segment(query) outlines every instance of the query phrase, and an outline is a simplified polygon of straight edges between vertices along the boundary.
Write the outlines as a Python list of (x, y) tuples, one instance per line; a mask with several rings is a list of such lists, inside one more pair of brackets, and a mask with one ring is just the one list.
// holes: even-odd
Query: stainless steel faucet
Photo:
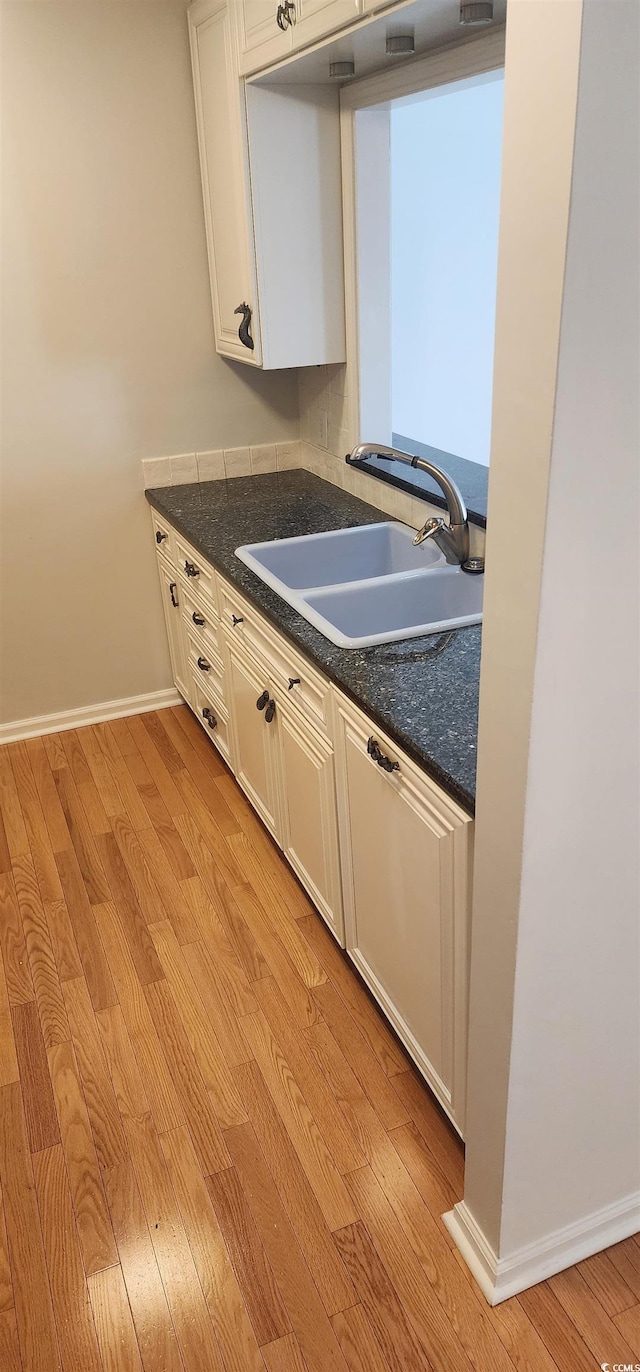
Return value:
[(363, 443), (356, 446), (349, 456), (351, 462), (374, 455), (389, 461), (397, 461), (426, 471), (439, 486), (446, 500), (449, 519), (448, 525), (441, 517), (430, 517), (416, 535), (413, 541), (417, 546), (431, 537), (441, 549), (450, 564), (463, 564), (469, 559), (469, 529), (466, 506), (462, 494), (454, 481), (446, 473), (426, 459), (408, 454), (394, 448), (372, 443)]

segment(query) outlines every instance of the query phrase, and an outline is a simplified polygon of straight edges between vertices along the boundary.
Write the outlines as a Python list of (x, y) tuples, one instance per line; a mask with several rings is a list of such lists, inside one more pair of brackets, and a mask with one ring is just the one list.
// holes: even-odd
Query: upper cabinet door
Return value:
[(361, 16), (363, 7), (362, 0), (295, 0), (295, 14), (291, 11), (294, 22), (292, 27), (293, 47), (297, 49), (312, 43), (337, 29), (355, 21)]
[(226, 4), (203, 0), (188, 11), (199, 147), (216, 348), (223, 355), (257, 366), (262, 366), (260, 326), (257, 305), (244, 109), (239, 82), (231, 13)]
[(293, 6), (286, 7), (285, 0), (236, 0), (238, 12), (238, 27), (239, 69), (242, 74), (252, 72), (276, 62), (287, 55), (292, 47)]

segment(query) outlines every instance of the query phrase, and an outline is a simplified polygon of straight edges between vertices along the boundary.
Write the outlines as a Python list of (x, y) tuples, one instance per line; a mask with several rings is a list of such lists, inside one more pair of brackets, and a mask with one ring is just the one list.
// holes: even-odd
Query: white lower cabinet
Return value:
[[(175, 684), (224, 758), (334, 935), (347, 952), (445, 1110), (462, 1133), (464, 1127), (467, 1025), (470, 896), (473, 820), (359, 709), (321, 675), (265, 618), (191, 549), (154, 514), (154, 536), (163, 535), (158, 561)], [(185, 562), (199, 571), (198, 578), (184, 569)]]
[(472, 820), (360, 712), (360, 710), (335, 693), (337, 785), (346, 941), (350, 956), (447, 1112), (462, 1131), (465, 1097), (468, 937)]
[(227, 684), (236, 778), (272, 835), (279, 840), (278, 771), (277, 763), (279, 722), (275, 709), (271, 708), (272, 695), (267, 671), (256, 661), (234, 644), (227, 642), (225, 651)]
[(189, 702), (191, 694), (187, 669), (185, 640), (182, 621), (181, 589), (175, 567), (158, 554), (158, 568), (173, 679), (176, 686), (182, 696)]

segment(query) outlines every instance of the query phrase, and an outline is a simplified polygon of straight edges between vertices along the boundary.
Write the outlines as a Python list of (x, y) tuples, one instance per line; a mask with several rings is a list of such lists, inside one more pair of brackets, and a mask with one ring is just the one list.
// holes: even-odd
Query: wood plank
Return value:
[(48, 925), (41, 899), (34, 865), (29, 853), (15, 859), (13, 869), (16, 894), (22, 922), (29, 965), (45, 1046), (49, 1048), (68, 1039), (70, 1035), (62, 993)]
[(12, 861), (5, 830), (3, 817), (0, 809), (0, 873), (11, 871), (11, 865)]
[(613, 1322), (635, 1354), (636, 1358), (640, 1358), (640, 1305), (636, 1305), (619, 1313), (615, 1318)]
[(409, 1117), (407, 1109), (400, 1100), (391, 1081), (382, 1069), (377, 1058), (332, 982), (328, 982), (324, 985), (314, 988), (313, 995), (319, 1010), (348, 1061), (385, 1128), (389, 1129), (408, 1122)]
[[(176, 818), (175, 823), (184, 840), (184, 827), (186, 826), (199, 836), (211, 855), (222, 877), (231, 890), (242, 884), (245, 878), (242, 868), (235, 858), (232, 847), (233, 835), (227, 840), (219, 828), (188, 773), (184, 770), (174, 776), (177, 786), (184, 798), (187, 807), (185, 815)], [(189, 846), (185, 840), (185, 845), (193, 858)]]
[(178, 791), (164, 762), (144, 724), (143, 716), (135, 716), (128, 721), (131, 734), (170, 815), (174, 817), (185, 812), (185, 801)]
[(390, 1372), (390, 1365), (384, 1357), (361, 1303), (333, 1315), (331, 1322), (350, 1372)]
[(616, 1363), (635, 1363), (637, 1351), (625, 1340), (620, 1322), (624, 1317), (619, 1316), (615, 1322), (610, 1319), (597, 1301), (592, 1301), (589, 1289), (582, 1276), (575, 1267), (559, 1273), (549, 1279), (549, 1285), (556, 1298), (562, 1306), (585, 1343), (598, 1362), (609, 1361)]
[[(226, 1061), (231, 1068), (250, 1060), (251, 1054), (237, 1020), (237, 1012), (228, 995), (224, 978), (220, 973), (220, 966), (207, 947), (198, 941), (183, 946), (184, 957)], [(246, 998), (247, 1008), (257, 1012), (258, 1005), (249, 992)]]
[(389, 1136), (419, 1192), (435, 1219), (439, 1218), (456, 1204), (461, 1197), (454, 1190), (430, 1152), (414, 1124), (410, 1123), (390, 1131)]
[[(80, 971), (84, 973), (93, 1005), (96, 1011), (117, 1003), (117, 996), (108, 961), (96, 922), (94, 912), (88, 898), (74, 850), (56, 854), (56, 861), (64, 893), (65, 903), (81, 963)], [(66, 953), (71, 952), (67, 944)]]
[(286, 874), (280, 857), (266, 837), (258, 850), (245, 833), (229, 835), (228, 841), (247, 882), (251, 885), (260, 903), (272, 918), (279, 935), (305, 985), (310, 987), (321, 984), (328, 978), (326, 972), (298, 925), (297, 920), (312, 913), (317, 917), (312, 905), (292, 873)]
[(391, 1372), (425, 1372), (434, 1365), (428, 1359), (425, 1348), (410, 1324), (396, 1291), (361, 1221), (335, 1233), (334, 1240), (359, 1295), (361, 1306)]
[(169, 922), (165, 921), (152, 927), (151, 933), (160, 962), (179, 1014), (193, 1054), (211, 1097), (218, 1122), (223, 1129), (245, 1122), (247, 1117), (225, 1056), (206, 1011), (186, 960)]
[(218, 1123), (211, 1098), (193, 1053), (172, 993), (165, 981), (149, 984), (144, 990), (159, 1040), (169, 1068), (203, 1172), (207, 1174), (221, 1170), (229, 1166), (229, 1158)]
[[(193, 867), (175, 827), (171, 825), (138, 832), (138, 837), (157, 888), (161, 904), (172, 924), (178, 941), (181, 945), (195, 940), (199, 935), (199, 929), (184, 892), (181, 882), (182, 873), (195, 876)], [(173, 863), (176, 842), (183, 851), (185, 860)], [(174, 836), (170, 840), (169, 833)]]
[(227, 982), (227, 990), (238, 1015), (255, 1012), (258, 1007), (252, 992), (253, 1009), (245, 1008), (250, 983), (270, 973), (269, 969), (229, 890), (212, 897), (198, 875), (181, 883), (186, 898), (198, 926), (198, 936), (212, 954)]
[(559, 1369), (568, 1369), (572, 1372), (595, 1372), (597, 1364), (592, 1353), (586, 1346), (575, 1327), (551, 1289), (548, 1282), (543, 1282), (519, 1294), (517, 1300), (528, 1316)]
[(60, 1372), (56, 1332), (31, 1162), (29, 1155), (19, 1083), (12, 1083), (0, 1089), (0, 1182), (2, 1186), (9, 1254), (12, 1274), (17, 1327), (23, 1367), (27, 1372)]
[(234, 1169), (230, 1168), (207, 1178), (206, 1184), (226, 1247), (231, 1259), (239, 1287), (242, 1292), (257, 1344), (261, 1345), (275, 1340), (290, 1330), (289, 1318), (240, 1182)]
[(286, 949), (272, 926), (271, 918), (266, 914), (249, 885), (243, 885), (235, 888), (232, 898), (235, 905), (261, 952), (270, 973), (278, 984), (298, 1025), (303, 1029), (318, 1020), (318, 1012), (311, 993), (299, 975)]
[[(91, 905), (104, 903), (112, 897), (93, 836), (70, 771), (66, 769), (55, 773), (55, 780), (77, 862), (89, 901)], [(56, 861), (60, 870), (60, 865), (56, 854)], [(57, 899), (57, 896), (47, 898)]]
[(58, 900), (62, 894), (50, 839), (31, 766), (26, 744), (24, 741), (7, 746), (31, 851), (36, 870), (38, 882), (43, 900)]
[(626, 1284), (633, 1293), (636, 1301), (640, 1303), (640, 1249), (631, 1238), (621, 1242), (607, 1249), (607, 1257), (624, 1280)]
[(264, 1159), (251, 1125), (247, 1124), (228, 1131), (225, 1137), (241, 1185), (250, 1207), (261, 1240), (283, 1299), (292, 1330), (298, 1340), (304, 1360), (310, 1372), (346, 1372), (346, 1366), (332, 1327), (279, 1198), (278, 1192)]
[(337, 1251), (317, 1200), (256, 1064), (252, 1062), (240, 1067), (235, 1074), (253, 1129), (279, 1193), (280, 1198), (326, 1310), (330, 1314), (350, 1306), (356, 1299), (355, 1291)]
[(425, 1278), (425, 1272), (386, 1196), (369, 1167), (351, 1174), (346, 1180), (353, 1201), (393, 1285), (402, 1292), (402, 1303), (412, 1325), (434, 1368), (455, 1367), (457, 1372), (469, 1372), (472, 1364), (438, 1299)]
[(144, 985), (162, 978), (163, 972), (148, 930), (147, 924), (137, 900), (123, 857), (113, 833), (97, 837), (96, 842), (111, 891), (111, 896), (118, 912), (139, 981)]
[(0, 1366), (4, 1372), (23, 1372), (23, 1365), (20, 1354), (16, 1315), (15, 1310), (11, 1309), (0, 1313)]
[(108, 739), (111, 745), (106, 756), (107, 763), (114, 785), (116, 795), (119, 799), (115, 810), (106, 810), (111, 819), (117, 814), (125, 816), (130, 824), (138, 830), (151, 826), (152, 819), (132, 778), (124, 758), (119, 749), (110, 724), (104, 724), (100, 736), (103, 746)]
[(5, 1219), (1, 1188), (0, 1189), (0, 1313), (13, 1307), (14, 1301), (9, 1259)]
[(105, 1056), (100, 1032), (84, 978), (83, 977), (64, 983), (64, 995), (77, 1063), (98, 1161), (103, 1171), (116, 1165), (127, 1157), (127, 1146), (124, 1131)]
[[(149, 856), (142, 840), (142, 833), (147, 831), (135, 831), (126, 815), (121, 814), (113, 816), (112, 821), (113, 834), (133, 888), (137, 902), (147, 924), (153, 924), (167, 918), (169, 913), (159, 889), (156, 878), (156, 869)], [(182, 894), (174, 877), (174, 883), (179, 899)], [(149, 835), (154, 831), (148, 829)]]
[(124, 1120), (131, 1116), (142, 1118), (150, 1111), (150, 1104), (144, 1086), (131, 1040), (128, 1033), (120, 1004), (95, 1014), (99, 1026), (119, 1111)]
[(0, 745), (0, 804), (7, 844), (11, 858), (30, 851), (29, 840), (27, 833), (11, 764), (8, 748)]
[(29, 1150), (33, 1153), (60, 1142), (60, 1135), (49, 1073), (47, 1058), (40, 1022), (35, 1002), (12, 1006), (13, 1031), (21, 1085)]
[[(558, 1366), (543, 1342), (539, 1334), (517, 1299), (510, 1299), (493, 1308), (491, 1314), (492, 1321), (518, 1372), (557, 1372)], [(456, 1248), (455, 1255), (468, 1276), (468, 1270), (460, 1254)]]
[(0, 1087), (19, 1080), (19, 1072), (14, 1039), (10, 1005), (4, 970), (3, 958), (0, 952)]
[(608, 1316), (612, 1318), (637, 1304), (637, 1298), (605, 1251), (596, 1254), (577, 1264), (577, 1269), (592, 1293), (602, 1306)]
[(60, 1352), (65, 1372), (104, 1372), (96, 1337), (62, 1148), (58, 1145), (40, 1152), (33, 1158), (34, 1174)]
[(48, 1059), (74, 1208), (86, 1275), (117, 1262), (117, 1254), (105, 1198), (91, 1129), (71, 1043), (57, 1045), (49, 1050)]
[(289, 1334), (274, 1342), (263, 1346), (262, 1355), (268, 1372), (306, 1372), (306, 1365), (303, 1360), (298, 1342), (293, 1334)]
[(340, 949), (320, 918), (314, 913), (298, 924), (327, 974), (341, 996), (367, 1044), (384, 1072), (388, 1075), (407, 1069), (407, 1060), (402, 1049), (357, 975), (347, 957)]
[[(105, 1175), (105, 1186), (123, 1275), (144, 1372), (185, 1372), (168, 1306), (132, 1163), (124, 1161)], [(89, 1278), (90, 1292), (94, 1278)], [(118, 1364), (115, 1372), (122, 1372)]]
[(313, 1115), (339, 1172), (344, 1173), (364, 1165), (366, 1160), (354, 1134), (315, 1058), (306, 1039), (291, 1023), (289, 1008), (274, 979), (268, 978), (255, 984), (256, 996), (283, 1055), (290, 1067)]
[(59, 800), (54, 779), (42, 738), (34, 738), (26, 741), (26, 748), (51, 845), (54, 852), (69, 846), (70, 838), (65, 819)]
[(59, 982), (83, 975), (83, 969), (67, 908), (66, 901), (45, 903), (43, 907), (58, 974)]
[(343, 1180), (338, 1171), (319, 1131), (315, 1120), (289, 1066), (280, 1049), (262, 1012), (243, 1018), (241, 1026), (265, 1081), (267, 1088), (315, 1194), (328, 1227), (332, 1230), (353, 1222), (357, 1217)]
[(226, 863), (220, 863), (205, 840), (199, 828), (189, 813), (174, 816), (174, 822), (193, 865), (216, 909), (227, 899), (232, 889), (241, 883), (242, 875), (237, 866), (231, 866), (230, 858)]
[(65, 731), (61, 736), (61, 741), (67, 764), (76, 785), (86, 783), (90, 778), (90, 773), (87, 761), (82, 745), (82, 739), (90, 734), (95, 736), (94, 726), (90, 726), (86, 729)]
[(129, 1119), (126, 1126), (130, 1149), (150, 1234), (182, 1357), (187, 1370), (204, 1368), (211, 1372), (224, 1372), (213, 1329), (164, 1159), (151, 1118), (147, 1116), (144, 1120)]
[(1, 873), (0, 878), (0, 951), (2, 955), (9, 1005), (14, 1005), (32, 1001), (35, 995), (30, 973), (24, 933), (12, 873)]
[(68, 764), (62, 743), (62, 733), (51, 733), (43, 736), (42, 740), (49, 765), (52, 771), (58, 770)]
[(183, 771), (183, 764), (180, 757), (162, 726), (161, 719), (161, 712), (153, 711), (141, 716), (143, 725), (169, 773), (173, 776)]
[(464, 1190), (464, 1149), (461, 1141), (453, 1127), (446, 1119), (429, 1091), (425, 1089), (416, 1072), (410, 1070), (392, 1077), (394, 1088), (430, 1151), (454, 1190), (458, 1199), (462, 1198)]
[(326, 1023), (322, 1022), (305, 1031), (305, 1037), (324, 1076), (359, 1145), (363, 1159), (372, 1164), (378, 1154), (384, 1156), (389, 1148), (389, 1136), (369, 1100), (364, 1090)]
[(161, 724), (182, 760), (183, 766), (189, 774), (220, 830), (226, 836), (239, 831), (240, 825), (227, 806), (215, 783), (221, 769), (220, 759), (216, 749), (206, 738), (199, 726), (196, 734), (188, 737), (174, 716), (172, 710), (162, 711)]
[[(101, 828), (98, 832), (109, 832), (110, 828), (109, 814), (118, 813), (122, 806), (122, 801), (106, 757), (100, 745), (97, 734), (91, 729), (80, 731), (80, 741), (88, 766), (89, 779), (81, 784), (88, 789), (91, 782), (99, 799), (100, 808), (107, 819), (107, 828)], [(87, 808), (87, 819), (91, 808), (90, 802)]]
[(164, 1134), (160, 1141), (209, 1313), (227, 1372), (264, 1372), (263, 1363), (243, 1298), (188, 1131), (185, 1127)]
[(114, 1266), (94, 1274), (87, 1282), (101, 1358), (102, 1372), (143, 1372), (138, 1345), (121, 1268)]
[(110, 832), (110, 822), (104, 806), (100, 792), (92, 776), (88, 780), (77, 784), (77, 791), (91, 832), (94, 836)]
[(161, 1132), (184, 1123), (184, 1116), (166, 1060), (162, 1051), (143, 989), (139, 984), (115, 906), (95, 907), (96, 918), (115, 978), (124, 1019), (157, 1128)]

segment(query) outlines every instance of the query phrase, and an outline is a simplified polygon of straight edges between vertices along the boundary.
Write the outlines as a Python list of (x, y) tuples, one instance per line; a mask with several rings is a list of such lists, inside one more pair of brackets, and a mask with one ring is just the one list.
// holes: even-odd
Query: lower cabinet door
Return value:
[(190, 702), (191, 696), (189, 677), (187, 669), (185, 636), (182, 620), (180, 602), (181, 590), (175, 570), (160, 557), (158, 557), (158, 566), (172, 672), (174, 683), (185, 700)]
[(448, 1114), (462, 1131), (465, 1096), (469, 882), (471, 819), (349, 703), (337, 697), (337, 775), (347, 948), (354, 962)]
[(333, 748), (292, 711), (285, 707), (280, 710), (279, 734), (282, 775), (282, 844), (284, 853), (340, 944), (344, 947), (344, 939), (335, 789)]
[[(227, 643), (227, 698), (230, 706), (236, 778), (267, 827), (276, 839), (280, 842), (280, 825), (278, 801), (278, 754), (280, 721), (267, 673), (233, 646)], [(266, 695), (267, 699), (262, 709), (258, 709), (258, 702)]]

